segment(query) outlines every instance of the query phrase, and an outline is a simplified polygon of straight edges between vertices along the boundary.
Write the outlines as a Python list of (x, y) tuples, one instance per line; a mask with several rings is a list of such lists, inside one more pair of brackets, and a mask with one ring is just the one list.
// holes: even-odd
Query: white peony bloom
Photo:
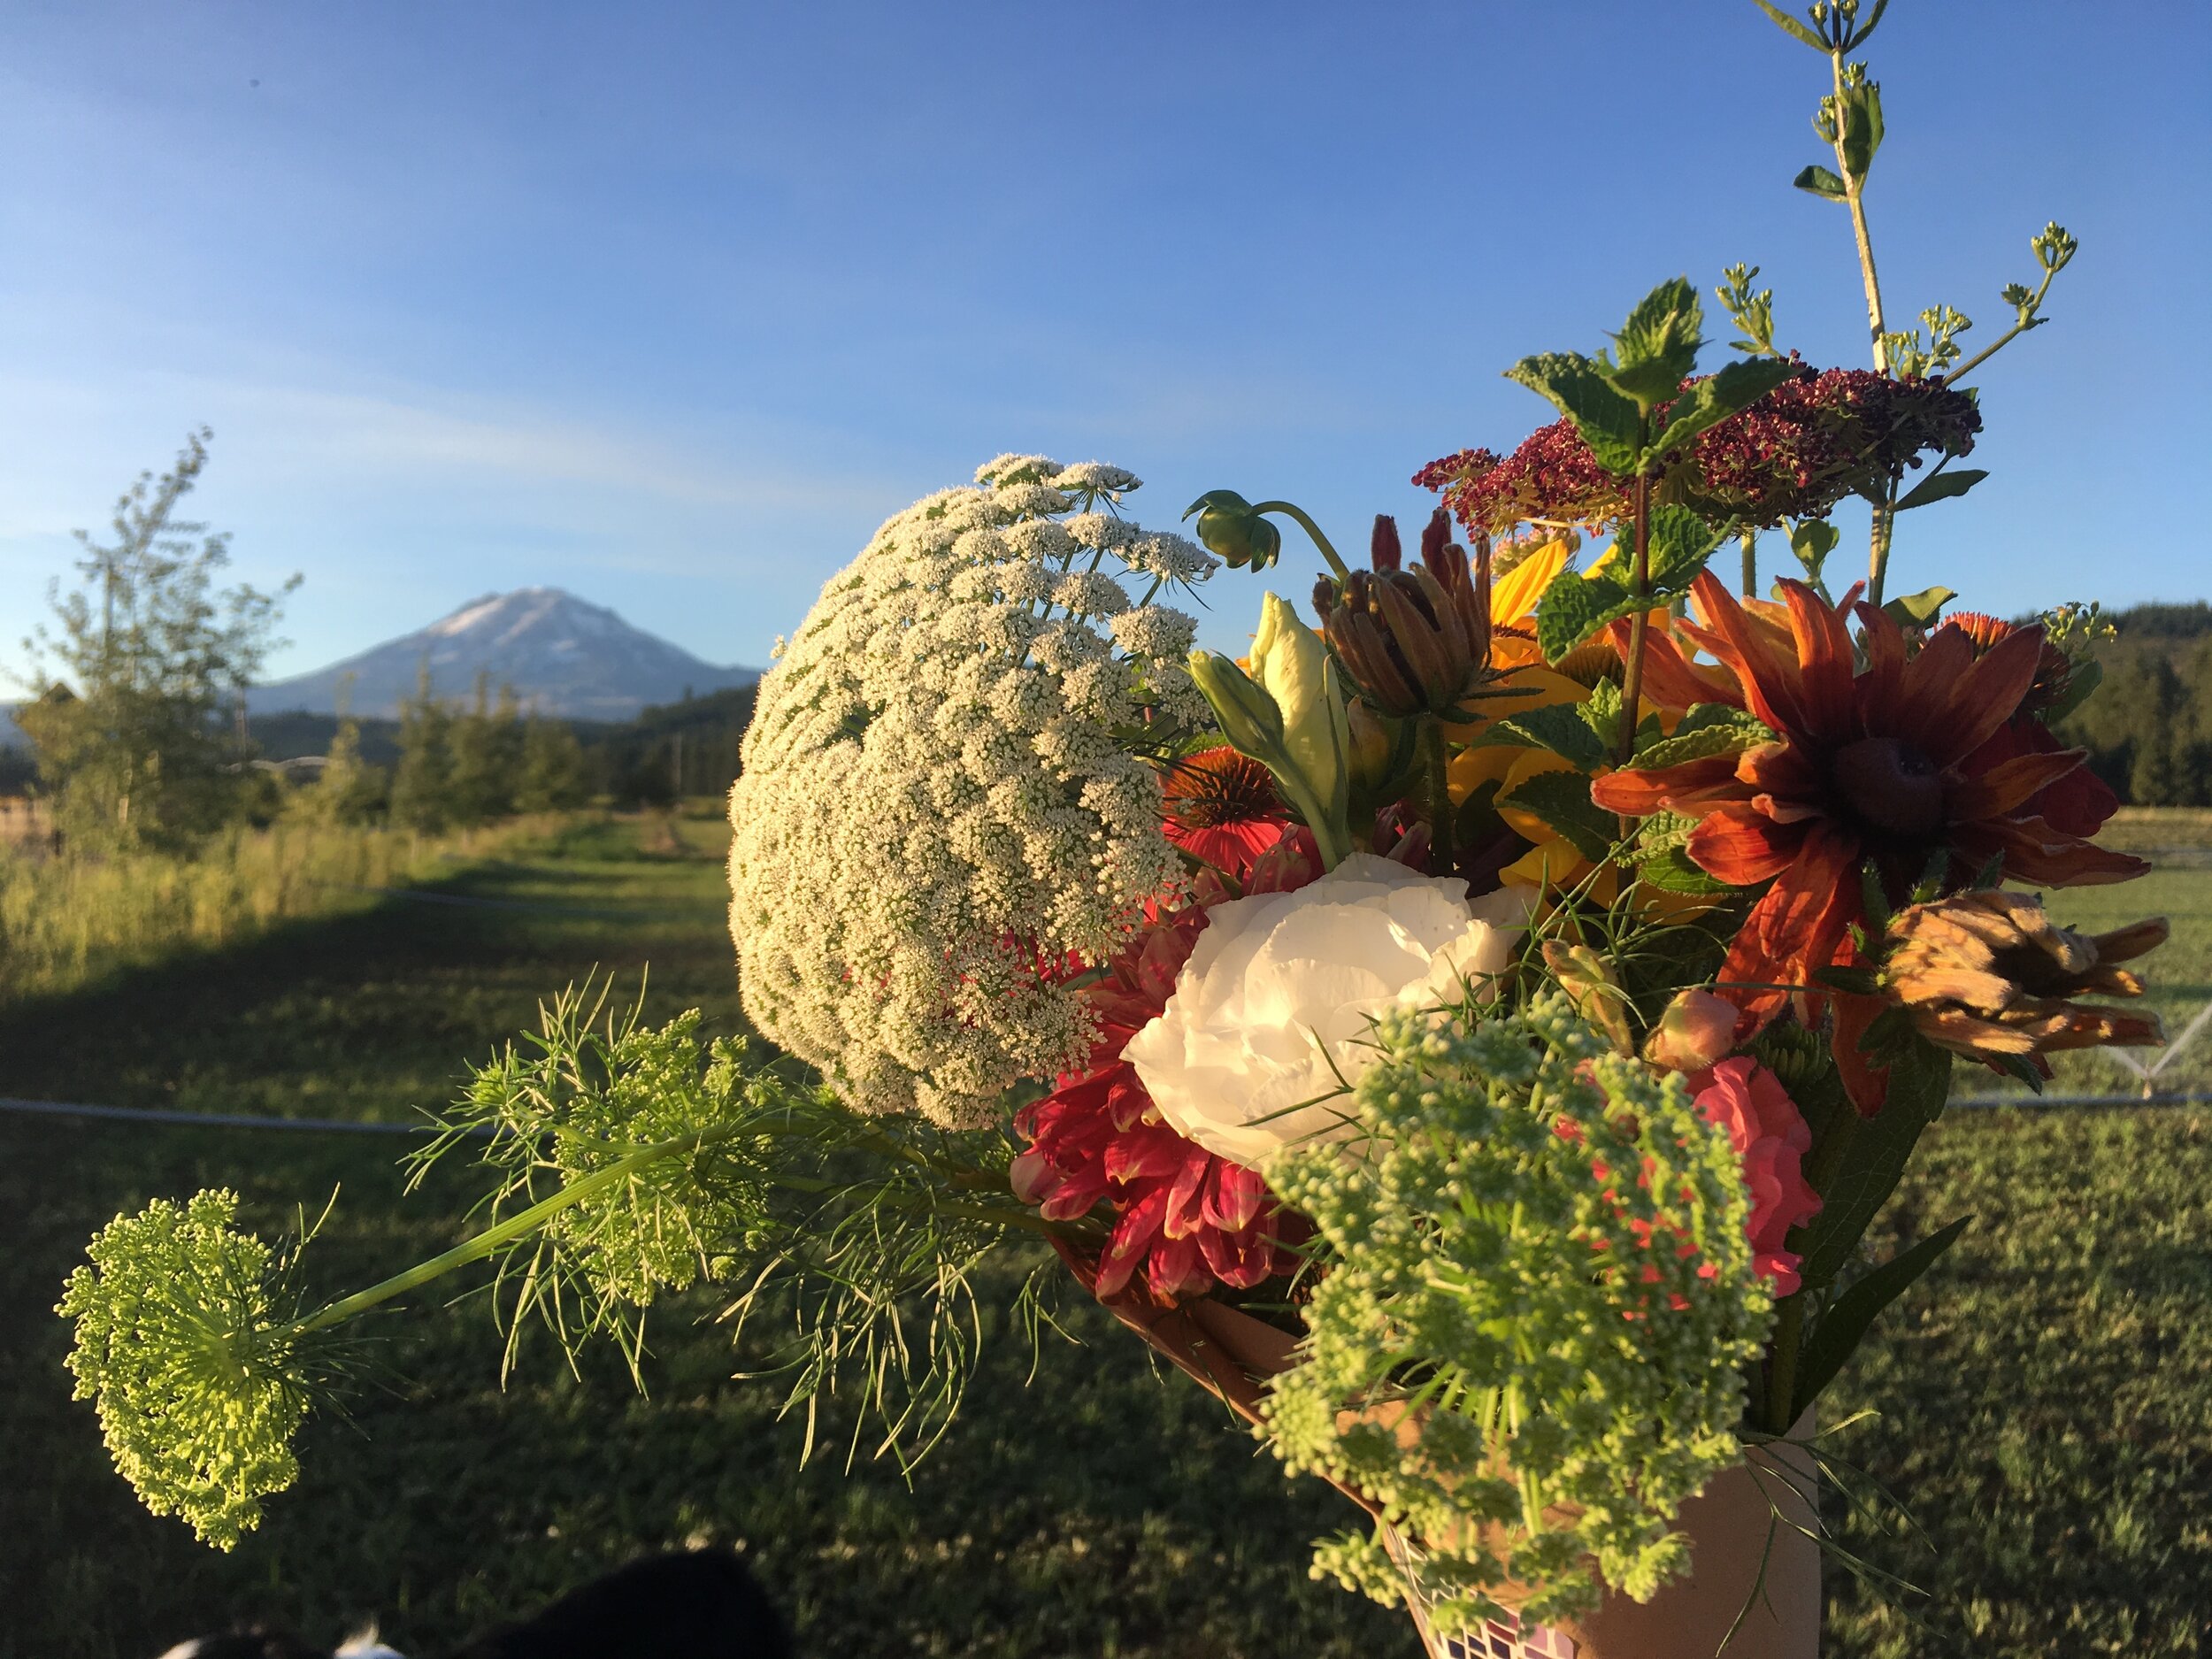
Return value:
[(1102, 958), (1118, 947), (1138, 905), (1178, 890), (1183, 867), (1162, 833), (1158, 774), (1115, 739), (1150, 718), (1173, 733), (1208, 717), (1184, 662), (1194, 625), (1187, 616), (1138, 603), (1157, 575), (1131, 556), (1154, 541), (1106, 512), (1075, 511), (1135, 479), (1100, 464), (1070, 470), (1042, 456), (1006, 455), (979, 469), (979, 487), (945, 491), (899, 514), (834, 578), (763, 678), (732, 801), (732, 913), (744, 1009), (763, 1034), (820, 1070), (848, 1102), (868, 1111), (919, 1110), (948, 1125), (986, 1122), (1014, 1082), (1052, 1077), (1087, 1056), (1094, 1025), (1080, 995), (1037, 974), (1040, 961)]
[(1387, 1008), (1456, 1003), (1468, 984), (1486, 998), (1489, 980), (1510, 964), (1526, 913), (1525, 897), (1509, 889), (1469, 905), (1463, 879), (1427, 877), (1371, 854), (1354, 854), (1320, 879), (1294, 892), (1254, 895), (1215, 906), (1163, 1013), (1140, 1031), (1125, 1050), (1164, 1121), (1187, 1138), (1234, 1163), (1258, 1169), (1286, 1143), (1336, 1138), (1349, 1132), (1349, 1111), (1338, 1098), (1371, 1064), (1371, 1021)]

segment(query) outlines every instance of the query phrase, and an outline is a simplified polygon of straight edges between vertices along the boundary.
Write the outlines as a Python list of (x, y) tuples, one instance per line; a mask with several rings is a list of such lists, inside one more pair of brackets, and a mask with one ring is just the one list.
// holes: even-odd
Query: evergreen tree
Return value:
[(503, 688), (496, 709), (491, 704), (488, 672), (479, 672), (472, 705), (452, 721), (449, 742), (449, 765), (448, 796), (451, 818), (461, 825), (480, 825), (511, 813), (521, 764), (522, 736), (512, 688)]
[(589, 797), (583, 749), (572, 729), (567, 724), (533, 716), (524, 727), (520, 773), (516, 795), (517, 810), (532, 813), (572, 810), (584, 805)]
[(435, 699), (426, 664), (419, 670), (417, 694), (403, 704), (399, 745), (400, 752), (390, 790), (390, 817), (395, 825), (425, 833), (435, 833), (451, 822), (449, 737), (453, 722), (449, 711)]

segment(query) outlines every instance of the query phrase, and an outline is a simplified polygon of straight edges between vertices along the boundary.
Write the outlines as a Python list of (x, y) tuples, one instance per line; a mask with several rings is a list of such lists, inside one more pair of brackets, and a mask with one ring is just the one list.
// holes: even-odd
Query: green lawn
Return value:
[[(140, 1509), (108, 1467), (88, 1407), (67, 1401), (64, 1327), (47, 1311), (94, 1227), (150, 1197), (229, 1182), (265, 1230), (341, 1187), (340, 1208), (311, 1259), (319, 1289), (355, 1286), (457, 1238), (472, 1187), (457, 1169), (401, 1206), (391, 1141), (0, 1119), (0, 1659), (140, 1659), (235, 1615), (281, 1617), (324, 1638), (373, 1615), (400, 1648), (422, 1652), (643, 1548), (702, 1539), (741, 1541), (816, 1654), (1417, 1657), (1399, 1617), (1305, 1579), (1306, 1540), (1346, 1518), (1341, 1501), (1306, 1482), (1294, 1486), (1206, 1400), (1081, 1306), (1071, 1310), (1082, 1346), (1052, 1344), (1032, 1381), (1018, 1342), (998, 1347), (960, 1425), (909, 1486), (882, 1465), (795, 1467), (799, 1425), (776, 1420), (771, 1388), (727, 1380), (735, 1362), (722, 1331), (662, 1318), (645, 1402), (603, 1355), (573, 1379), (542, 1345), (504, 1394), (486, 1308), (393, 1324), (396, 1368), (416, 1382), (304, 1437), (305, 1479), (232, 1556), (216, 1556)], [(1978, 1223), (1845, 1384), (1848, 1397), (1883, 1404), (1847, 1444), (1908, 1502), (1937, 1548), (1862, 1538), (1863, 1547), (1936, 1592), (1924, 1636), (1837, 1584), (1828, 1652), (1847, 1654), (2193, 1655), (2212, 1589), (2211, 1111), (1959, 1112), (1937, 1128), (1888, 1225), (1907, 1239), (1966, 1212)], [(442, 890), (496, 905), (390, 904), (116, 980), (63, 1001), (0, 1010), (0, 1094), (216, 1110), (395, 1119), (446, 1097), (462, 1067), (534, 1020), (536, 998), (598, 965), (632, 983), (650, 961), (652, 1018), (696, 1004), (723, 1030), (736, 1025), (714, 824), (692, 822), (678, 847), (642, 853), (637, 824), (580, 825), (557, 843), (452, 874)], [(2212, 871), (2179, 872), (2114, 896), (2115, 911), (2212, 914)], [(2204, 982), (2212, 927), (2197, 919), (2180, 955)]]

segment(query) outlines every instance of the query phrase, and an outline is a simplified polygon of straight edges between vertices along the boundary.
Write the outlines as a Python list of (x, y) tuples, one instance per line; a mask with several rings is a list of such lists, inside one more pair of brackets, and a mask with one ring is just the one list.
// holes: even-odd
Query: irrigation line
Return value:
[[(99, 1121), (154, 1124), (174, 1127), (211, 1127), (365, 1134), (417, 1134), (437, 1132), (438, 1125), (427, 1122), (417, 1124), (196, 1112), (170, 1109), (140, 1109), (0, 1097), (0, 1113)], [(471, 1129), (464, 1132), (472, 1136), (490, 1134), (490, 1129)]]
[(306, 885), (325, 888), (380, 895), (421, 902), (453, 906), (639, 920), (682, 920), (697, 914), (690, 910), (618, 908), (568, 904), (554, 902), (502, 899), (416, 889), (311, 879)]
[(2086, 1106), (2152, 1106), (2212, 1103), (2212, 1092), (2078, 1094), (2073, 1095), (1988, 1094), (1952, 1098), (1946, 1108), (2038, 1108)]

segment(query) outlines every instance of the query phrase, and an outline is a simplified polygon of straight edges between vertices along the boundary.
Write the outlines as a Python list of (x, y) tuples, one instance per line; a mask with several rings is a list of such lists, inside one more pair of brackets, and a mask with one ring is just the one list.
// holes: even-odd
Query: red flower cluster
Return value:
[[(1662, 493), (1716, 520), (1733, 518), (1763, 526), (1824, 515), (1843, 496), (1878, 488), (1889, 477), (1917, 465), (1923, 452), (1954, 457), (1970, 452), (1982, 419), (1972, 398), (1929, 380), (1898, 380), (1870, 371), (1803, 367), (1796, 376), (1668, 457)], [(1629, 509), (1624, 484), (1600, 466), (1571, 424), (1563, 419), (1540, 429), (1502, 460), (1487, 449), (1471, 449), (1433, 462), (1414, 475), (1413, 483), (1437, 491), (1470, 533), (1502, 534), (1524, 521), (1601, 526), (1618, 520)]]
[[(1061, 1077), (1053, 1093), (1021, 1109), (1015, 1127), (1031, 1141), (1010, 1171), (1013, 1191), (1049, 1219), (1080, 1219), (1105, 1202), (1115, 1212), (1110, 1236), (1095, 1263), (1071, 1261), (1102, 1301), (1137, 1292), (1163, 1305), (1204, 1294), (1216, 1287), (1248, 1288), (1295, 1269), (1296, 1217), (1280, 1209), (1256, 1172), (1199, 1148), (1159, 1120), (1136, 1071), (1121, 1055), (1134, 1033), (1161, 1013), (1214, 905), (1233, 895), (1208, 876), (1194, 903), (1159, 916), (1107, 965), (1107, 979), (1088, 993), (1102, 1023), (1087, 1071)], [(1317, 879), (1322, 868), (1310, 830), (1279, 828), (1271, 849), (1252, 863), (1245, 893), (1284, 892)]]

